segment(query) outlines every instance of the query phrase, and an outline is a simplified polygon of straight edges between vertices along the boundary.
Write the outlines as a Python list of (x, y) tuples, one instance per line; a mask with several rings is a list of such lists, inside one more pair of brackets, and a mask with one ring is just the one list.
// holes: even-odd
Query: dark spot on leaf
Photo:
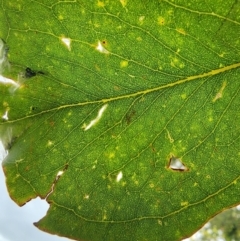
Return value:
[(125, 119), (127, 123), (128, 126), (132, 121), (135, 115), (136, 115), (136, 111), (134, 110), (132, 110), (126, 114)]
[(156, 149), (155, 148), (151, 143), (150, 147), (152, 151), (152, 152), (156, 152)]
[(38, 107), (32, 106), (30, 108), (31, 111), (35, 111), (37, 108)]
[(40, 71), (34, 71), (30, 68), (28, 66), (25, 70), (25, 78), (31, 78), (37, 75), (38, 74), (42, 74), (43, 76), (44, 72)]
[(50, 121), (50, 123), (49, 123), (52, 128), (55, 124), (55, 122), (54, 121)]
[(17, 137), (15, 136), (16, 137), (12, 137), (10, 141), (6, 144), (6, 149), (9, 150), (11, 149), (13, 145), (16, 141)]
[(36, 73), (44, 75), (44, 72), (40, 71), (39, 71)]
[(27, 67), (25, 71), (25, 76), (26, 78), (30, 78), (36, 76), (36, 72)]
[(67, 170), (69, 165), (70, 164), (66, 163), (64, 168), (63, 171)]

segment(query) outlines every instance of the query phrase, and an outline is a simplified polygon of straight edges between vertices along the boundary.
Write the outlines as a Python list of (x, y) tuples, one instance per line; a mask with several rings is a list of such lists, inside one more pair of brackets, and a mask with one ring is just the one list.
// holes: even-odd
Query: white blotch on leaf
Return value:
[(123, 175), (122, 171), (120, 171), (117, 176), (116, 179), (117, 183), (118, 182), (122, 179)]
[(142, 25), (145, 18), (145, 16), (140, 16), (139, 19), (140, 25)]
[(71, 39), (70, 38), (62, 37), (61, 36), (61, 40), (63, 44), (67, 47), (70, 52), (71, 49)]
[(96, 49), (97, 50), (101, 53), (108, 54), (109, 54), (109, 51), (104, 48), (100, 41), (99, 41), (97, 46)]
[(49, 140), (48, 139), (47, 146), (47, 147), (51, 147), (54, 143), (53, 141)]
[(87, 194), (85, 194), (84, 197), (84, 199), (89, 199), (89, 195)]
[(160, 226), (162, 226), (162, 221), (160, 219), (157, 221)]
[(2, 119), (7, 121), (8, 119), (8, 110), (6, 110), (6, 111), (2, 117)]
[(9, 78), (3, 77), (5, 76), (0, 75), (0, 83), (7, 85), (9, 84), (12, 85), (17, 88), (20, 86), (18, 83), (13, 80)]
[(50, 192), (47, 194), (46, 198), (51, 194), (53, 193), (55, 186), (57, 182), (66, 170), (67, 169), (67, 165), (63, 170), (58, 171), (57, 176), (56, 174), (55, 180), (52, 185), (51, 188)]
[(6, 45), (2, 39), (0, 39), (0, 75), (3, 72), (6, 67), (9, 67), (8, 56), (7, 58), (8, 49)]
[(101, 118), (108, 105), (106, 103), (105, 105), (101, 107), (101, 108), (98, 112), (98, 114), (96, 118), (90, 121), (90, 123), (88, 125), (84, 124), (82, 128), (83, 128), (85, 132), (86, 131), (88, 130), (98, 122)]
[(57, 173), (57, 177), (60, 177), (64, 172), (65, 171), (60, 171)]

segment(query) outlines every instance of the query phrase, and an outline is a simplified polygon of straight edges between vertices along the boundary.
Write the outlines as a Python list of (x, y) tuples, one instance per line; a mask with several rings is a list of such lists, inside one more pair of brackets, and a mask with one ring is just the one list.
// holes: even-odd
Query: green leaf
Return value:
[(149, 1), (92, 1), (82, 0), (59, 1), (53, 0), (25, 1), (1, 1), (0, 36), (3, 40), (0, 45), (0, 70), (5, 72), (0, 80), (0, 136), (5, 147), (10, 152), (2, 163), (10, 196), (19, 206), (38, 196), (50, 202), (48, 214), (35, 225), (41, 230), (78, 240), (104, 241), (117, 240), (125, 241), (136, 240), (179, 240), (190, 235), (198, 229), (211, 217), (226, 208), (240, 203), (240, 177), (239, 152), (240, 140), (239, 57), (240, 1), (182, 1), (153, 0)]

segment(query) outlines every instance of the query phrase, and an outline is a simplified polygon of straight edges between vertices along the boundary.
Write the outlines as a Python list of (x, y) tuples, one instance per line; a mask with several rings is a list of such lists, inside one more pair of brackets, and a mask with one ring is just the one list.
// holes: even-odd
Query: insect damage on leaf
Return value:
[[(3, 149), (9, 152), (3, 164), (11, 197), (20, 205), (37, 196), (47, 199), (50, 205), (48, 213), (36, 226), (42, 230), (77, 240), (106, 241), (119, 239), (123, 241), (136, 240), (179, 240), (190, 235), (213, 215), (230, 205), (234, 205), (240, 200), (236, 196), (239, 180), (239, 166), (233, 153), (239, 145), (237, 101), (239, 86), (237, 79), (239, 67), (235, 33), (239, 30), (237, 24), (225, 17), (231, 6), (225, 1), (226, 8), (219, 8), (215, 2), (209, 7), (195, 1), (188, 5), (183, 1), (177, 5), (168, 1), (157, 1), (141, 2), (121, 0), (115, 1), (62, 1), (46, 1), (42, 4), (32, 0), (18, 12), (13, 0), (2, 2), (2, 9), (5, 14), (0, 15), (0, 27), (8, 23), (1, 33), (11, 47), (9, 55), (5, 43), (1, 46), (1, 58), (6, 61), (9, 56), (12, 67), (10, 75), (0, 76), (0, 131)], [(231, 34), (225, 34), (224, 29), (232, 29)], [(227, 53), (223, 57), (218, 53)], [(6, 128), (9, 132), (6, 139)], [(228, 16), (233, 18), (233, 12)]]
[(116, 179), (117, 183), (118, 182), (123, 178), (123, 174), (122, 171), (120, 171), (117, 176)]
[(101, 53), (108, 54), (109, 54), (109, 51), (104, 47), (100, 41), (99, 41), (97, 46), (96, 49), (97, 50)]
[(227, 84), (227, 83), (228, 82), (224, 81), (221, 88), (220, 89), (217, 93), (212, 101), (215, 102), (219, 99), (222, 98), (223, 94), (223, 92)]
[(176, 157), (172, 155), (170, 159), (168, 164), (168, 168), (174, 171), (179, 171), (184, 172), (182, 171), (187, 171), (189, 170), (184, 164), (181, 159)]
[(15, 88), (19, 87), (19, 84), (13, 80), (9, 78), (5, 77), (2, 75), (5, 70), (10, 67), (10, 65), (8, 59), (8, 50), (9, 50), (5, 42), (1, 39), (0, 40), (0, 84), (9, 85), (11, 85), (15, 87)]
[(7, 121), (9, 119), (8, 116), (8, 111), (7, 109), (2, 117), (3, 120)]
[(0, 41), (0, 74), (2, 74), (2, 73), (5, 69), (8, 65), (9, 66), (8, 58), (7, 54), (8, 56), (8, 48), (4, 41), (1, 38)]
[(51, 187), (51, 189), (47, 195), (46, 194), (46, 198), (51, 194), (53, 193), (55, 186), (58, 181), (64, 173), (68, 168), (68, 164), (65, 164), (65, 165), (62, 170), (58, 171), (58, 173), (57, 173), (54, 181)]
[(30, 78), (36, 76), (37, 73), (28, 67), (27, 67), (25, 71), (25, 78)]
[(106, 104), (103, 106), (102, 106), (98, 113), (97, 117), (95, 119), (91, 120), (89, 124), (88, 125), (84, 124), (82, 127), (84, 130), (85, 131), (89, 130), (92, 126), (94, 126), (101, 118), (108, 105)]
[(60, 38), (61, 42), (65, 45), (63, 46), (66, 46), (69, 51), (71, 51), (71, 42), (72, 42), (71, 38), (63, 37)]

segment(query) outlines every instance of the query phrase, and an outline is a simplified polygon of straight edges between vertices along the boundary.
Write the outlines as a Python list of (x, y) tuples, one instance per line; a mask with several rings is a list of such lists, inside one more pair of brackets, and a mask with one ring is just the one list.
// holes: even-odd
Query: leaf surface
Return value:
[[(240, 179), (239, 152), (240, 140), (239, 59), (240, 6), (238, 1), (171, 1), (76, 1), (43, 1), (2, 1), (0, 15), (0, 36), (4, 41), (1, 45), (1, 70), (5, 70), (3, 76), (16, 82), (5, 84), (0, 79), (0, 113), (2, 117), (0, 125), (0, 136), (5, 147), (9, 152), (3, 163), (3, 167), (10, 196), (19, 206), (38, 196), (46, 198), (50, 205), (47, 215), (34, 225), (45, 231), (78, 240), (101, 241), (119, 240), (123, 241), (138, 240), (180, 240), (191, 235), (211, 217), (226, 208), (239, 204)], [(10, 63), (10, 68), (6, 67), (7, 55)]]

